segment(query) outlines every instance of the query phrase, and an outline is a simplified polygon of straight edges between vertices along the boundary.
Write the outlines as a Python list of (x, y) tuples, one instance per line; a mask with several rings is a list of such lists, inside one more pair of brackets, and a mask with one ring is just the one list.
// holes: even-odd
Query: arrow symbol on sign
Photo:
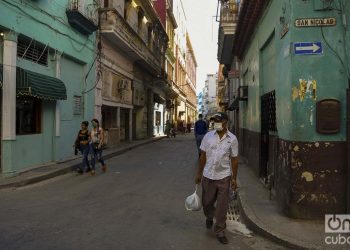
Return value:
[(296, 47), (296, 51), (310, 51), (310, 50), (314, 52), (315, 52), (321, 48), (321, 47), (314, 43), (313, 42), (312, 46), (298, 47)]

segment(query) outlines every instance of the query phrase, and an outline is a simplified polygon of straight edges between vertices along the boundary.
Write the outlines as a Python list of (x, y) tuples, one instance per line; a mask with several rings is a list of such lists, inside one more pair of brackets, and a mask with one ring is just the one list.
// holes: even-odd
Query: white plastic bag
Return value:
[(185, 203), (185, 208), (190, 211), (197, 211), (201, 210), (202, 206), (200, 197), (198, 196), (197, 191), (198, 185), (196, 185), (196, 188), (194, 193), (186, 198)]

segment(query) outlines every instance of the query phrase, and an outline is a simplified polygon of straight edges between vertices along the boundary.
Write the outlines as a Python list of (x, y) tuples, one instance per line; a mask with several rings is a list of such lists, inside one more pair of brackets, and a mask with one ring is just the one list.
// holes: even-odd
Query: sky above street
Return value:
[(197, 95), (202, 90), (207, 74), (216, 73), (218, 70), (217, 52), (218, 30), (218, 24), (215, 19), (217, 4), (217, 0), (182, 0), (185, 9), (187, 20), (187, 28), (190, 35), (198, 66), (197, 71)]

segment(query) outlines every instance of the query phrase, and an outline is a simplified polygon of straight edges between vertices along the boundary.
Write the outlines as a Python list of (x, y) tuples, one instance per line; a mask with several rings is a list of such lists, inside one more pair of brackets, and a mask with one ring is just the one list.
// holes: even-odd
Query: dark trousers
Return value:
[(89, 163), (88, 156), (90, 151), (90, 147), (89, 144), (83, 145), (84, 144), (80, 144), (80, 150), (83, 156), (82, 165), (79, 167), (81, 171), (84, 171), (90, 168)]
[[(229, 205), (229, 195), (230, 181), (231, 177), (229, 176), (225, 178), (220, 180), (213, 180), (203, 177), (202, 182), (202, 198), (203, 210), (205, 215), (208, 220), (213, 220), (214, 216), (216, 220), (214, 227), (214, 232), (219, 236), (224, 236), (224, 231), (226, 227), (226, 217)], [(214, 205), (216, 201), (216, 208)]]
[(200, 152), (200, 146), (203, 139), (205, 135), (203, 134), (204, 135), (198, 134), (195, 135), (197, 147), (198, 151), (199, 154)]
[(103, 166), (105, 165), (104, 161), (102, 157), (102, 151), (101, 147), (99, 150), (97, 147), (96, 148), (94, 144), (90, 144), (90, 149), (92, 158), (91, 163), (92, 170), (95, 170), (95, 167), (96, 161), (100, 162), (102, 165)]

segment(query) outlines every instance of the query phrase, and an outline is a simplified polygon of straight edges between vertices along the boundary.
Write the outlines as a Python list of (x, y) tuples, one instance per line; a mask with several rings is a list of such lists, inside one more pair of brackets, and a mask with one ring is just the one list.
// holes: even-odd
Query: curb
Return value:
[[(62, 175), (72, 172), (75, 169), (81, 164), (81, 159), (74, 159), (69, 163), (65, 163), (63, 167), (55, 170), (53, 170), (38, 176), (30, 177), (29, 178), (13, 182), (12, 183), (0, 184), (0, 190), (8, 188), (12, 188), (21, 187), (32, 184), (36, 183), (56, 177)], [(108, 153), (104, 155), (104, 159), (109, 159), (122, 154), (126, 152), (141, 146), (156, 142), (165, 138), (165, 136), (155, 138), (145, 142), (140, 143), (135, 145), (131, 145), (128, 147)]]
[(262, 236), (283, 246), (293, 249), (300, 249), (304, 250), (311, 249), (320, 249), (316, 246), (312, 245), (307, 246), (307, 244), (301, 245), (286, 238), (281, 235), (278, 235), (278, 233), (268, 229), (268, 226), (258, 222), (257, 219), (253, 219), (257, 216), (254, 213), (254, 211), (250, 209), (248, 205), (243, 201), (242, 197), (244, 197), (244, 193), (240, 195), (241, 189), (238, 193), (237, 197), (239, 210), (242, 214), (243, 220), (247, 227), (256, 233)]

